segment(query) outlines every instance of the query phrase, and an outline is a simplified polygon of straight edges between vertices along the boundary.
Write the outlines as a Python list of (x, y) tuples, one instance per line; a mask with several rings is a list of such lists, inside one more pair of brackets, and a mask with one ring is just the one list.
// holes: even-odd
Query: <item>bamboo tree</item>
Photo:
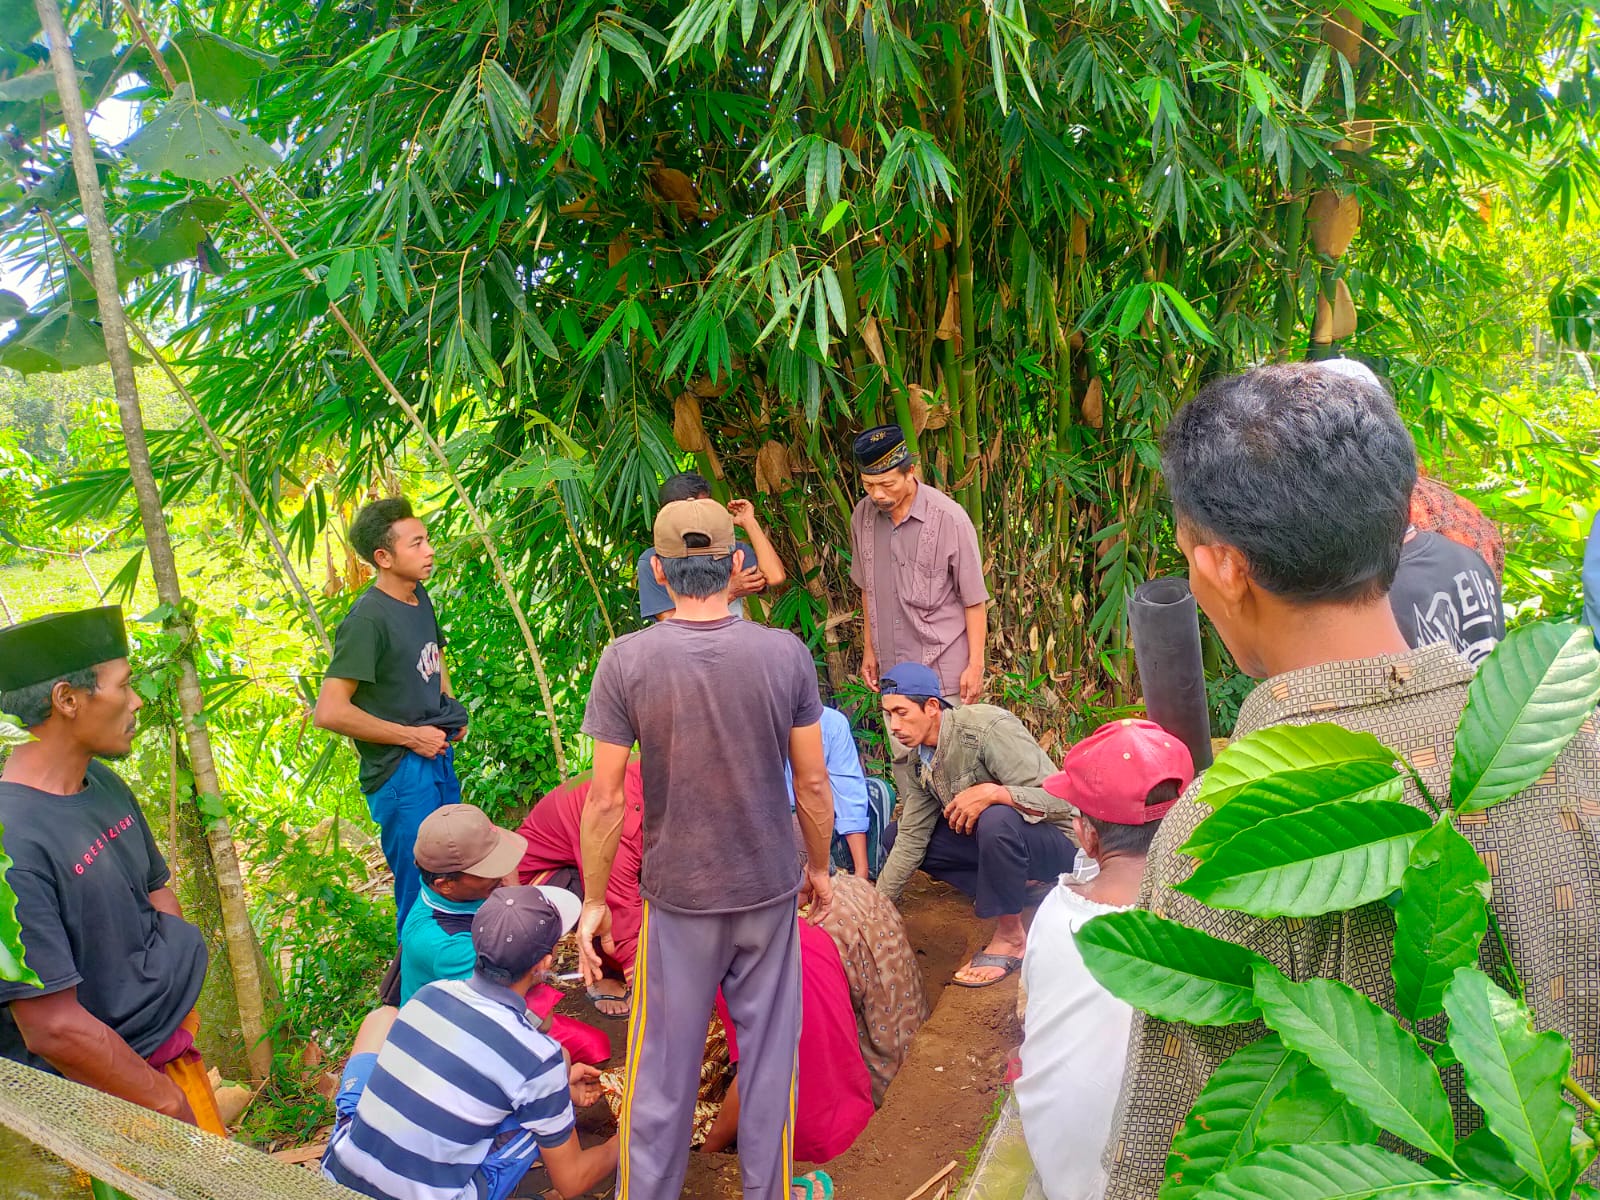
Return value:
[[(77, 69), (57, 0), (35, 0), (48, 42), (91, 248), (91, 265), (99, 302), (99, 312), (133, 484), (158, 596), (166, 610), (164, 625), (178, 642), (178, 696), (190, 760), (198, 789), (203, 796), (221, 797), (222, 791), (205, 722), (205, 704), (193, 658), (193, 638), (159, 490), (151, 462), (119, 288), (112, 239), (81, 98)], [(258, 947), (250, 921), (241, 869), (226, 815), (218, 814), (207, 823), (206, 834), (217, 879), (228, 951), (251, 1068), (258, 1077), (265, 1078), (272, 1066)]]
[[(427, 447), (467, 514), (512, 611), (530, 657), (541, 692), (557, 767), (565, 776), (567, 764), (548, 675), (528, 619), (480, 506), (470, 496), (441, 444), (413, 406), (398, 389), (336, 299), (329, 298), (328, 311), (373, 372), (383, 388)], [(278, 228), (240, 177), (228, 176), (228, 182), (250, 210), (260, 226), (298, 268), (303, 277), (315, 287), (322, 283)], [(178, 83), (131, 0), (122, 0), (122, 5), (139, 38), (171, 90)]]

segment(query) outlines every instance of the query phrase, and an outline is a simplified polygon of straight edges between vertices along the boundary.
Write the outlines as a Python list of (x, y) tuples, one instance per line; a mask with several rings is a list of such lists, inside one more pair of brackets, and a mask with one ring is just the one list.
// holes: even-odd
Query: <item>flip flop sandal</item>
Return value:
[(805, 1176), (792, 1179), (791, 1187), (804, 1189), (805, 1200), (832, 1200), (834, 1193), (833, 1181), (826, 1171), (818, 1170), (809, 1173)]
[(1000, 982), (1021, 968), (1023, 959), (1018, 956), (1014, 956), (979, 953), (970, 959), (967, 968), (980, 967), (996, 967), (1003, 968), (1003, 974), (994, 978), (978, 981), (968, 981), (953, 977), (951, 982), (957, 986), (969, 988), (984, 988)]
[[(631, 991), (619, 996), (601, 992), (593, 988), (587, 988), (586, 993), (597, 1014), (604, 1019), (617, 1020), (627, 1020), (631, 1014)], [(622, 1013), (607, 1012), (599, 1008), (599, 1001), (606, 1001), (623, 1004), (626, 1008)]]

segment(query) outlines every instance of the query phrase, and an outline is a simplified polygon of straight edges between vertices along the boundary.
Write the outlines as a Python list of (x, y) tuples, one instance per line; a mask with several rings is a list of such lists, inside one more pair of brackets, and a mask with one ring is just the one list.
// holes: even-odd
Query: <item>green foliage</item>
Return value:
[(1256, 1018), (1252, 972), (1261, 959), (1243, 948), (1138, 909), (1109, 915), (1077, 940), (1087, 968), (1101, 983), (1150, 1014), (1200, 1025), (1227, 1025)]
[[(1559, 1032), (1536, 1030), (1511, 963), (1509, 993), (1478, 969), (1482, 940), (1495, 926), (1488, 871), (1448, 810), (1423, 791), (1399, 801), (1403, 778), (1422, 784), (1403, 758), (1369, 737), (1316, 725), (1274, 727), (1242, 739), (1220, 756), (1199, 793), (1215, 807), (1183, 848), (1199, 862), (1183, 892), (1261, 917), (1332, 915), (1387, 899), (1396, 912), (1392, 966), (1397, 1016), (1343, 983), (1327, 979), (1292, 980), (1252, 952), (1143, 913), (1108, 914), (1086, 924), (1076, 936), (1086, 963), (1104, 986), (1160, 1019), (1208, 1024), (1259, 1018), (1271, 1032), (1219, 1065), (1175, 1139), (1160, 1200), (1383, 1196), (1562, 1200), (1587, 1191), (1575, 1181), (1593, 1159), (1600, 1107), (1569, 1078), (1572, 1050)], [(1451, 776), (1456, 806), (1467, 811), (1512, 799), (1548, 771), (1600, 696), (1600, 659), (1586, 630), (1535, 624), (1516, 631), (1479, 667), (1460, 722)], [(1458, 1065), (1483, 1124), (1460, 1141), (1439, 1069)], [(1424, 1166), (1372, 1144), (1380, 1130), (1428, 1156)], [(1591, 1113), (1582, 1130), (1565, 1092), (1570, 1091)], [(1244, 963), (1253, 964), (1248, 989), (1238, 977)]]
[(1458, 729), (1451, 778), (1451, 800), (1459, 812), (1471, 812), (1486, 808), (1522, 790), (1542, 776), (1600, 699), (1600, 677), (1594, 670), (1594, 632), (1582, 626), (1531, 625), (1511, 632), (1469, 687), (1469, 702)]

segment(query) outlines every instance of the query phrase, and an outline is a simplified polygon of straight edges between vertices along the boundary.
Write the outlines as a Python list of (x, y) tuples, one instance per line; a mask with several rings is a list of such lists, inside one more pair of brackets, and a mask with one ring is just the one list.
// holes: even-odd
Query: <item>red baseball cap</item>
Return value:
[(1051, 795), (1075, 805), (1083, 814), (1114, 824), (1140, 825), (1161, 819), (1176, 800), (1148, 806), (1146, 795), (1161, 782), (1176, 780), (1181, 791), (1195, 778), (1192, 757), (1183, 741), (1150, 720), (1129, 718), (1105, 724), (1067, 750), (1061, 771), (1045, 778), (1042, 785)]

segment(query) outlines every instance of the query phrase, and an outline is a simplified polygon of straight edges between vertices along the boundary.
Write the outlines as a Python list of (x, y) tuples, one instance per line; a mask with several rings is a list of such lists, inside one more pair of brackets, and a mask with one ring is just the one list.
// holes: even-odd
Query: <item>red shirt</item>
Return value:
[[(568, 867), (582, 872), (580, 825), (582, 812), (592, 785), (592, 775), (586, 774), (556, 787), (534, 806), (518, 830), (529, 846), (519, 866), (519, 879), (528, 884), (540, 873)], [(629, 965), (634, 957), (640, 923), (641, 905), (639, 886), (642, 846), (643, 788), (639, 760), (635, 757), (628, 762), (624, 782), (625, 809), (622, 832), (606, 894), (619, 961)]]
[[(863, 1059), (849, 986), (836, 945), (823, 929), (800, 919), (803, 1017), (798, 1052), (798, 1076), (793, 1157), (809, 1163), (824, 1163), (849, 1149), (874, 1114), (871, 1080)], [(730, 1059), (739, 1061), (734, 1026), (719, 989), (716, 1000), (717, 1012), (726, 1030)]]

